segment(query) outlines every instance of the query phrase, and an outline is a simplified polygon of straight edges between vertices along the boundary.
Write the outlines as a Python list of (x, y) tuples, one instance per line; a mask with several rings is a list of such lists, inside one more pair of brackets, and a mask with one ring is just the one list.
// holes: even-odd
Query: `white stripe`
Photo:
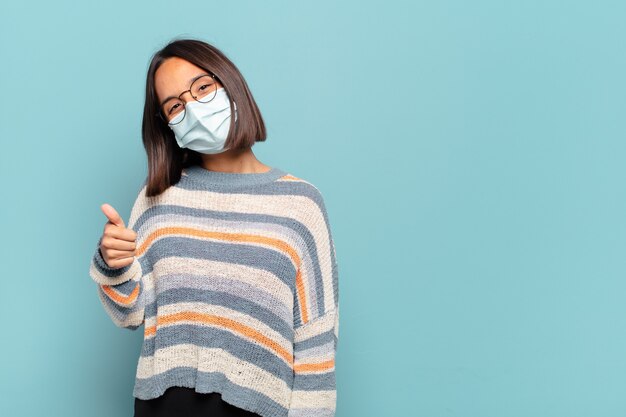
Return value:
[[(267, 270), (245, 265), (211, 260), (182, 257), (170, 257), (158, 260), (153, 267), (153, 274), (157, 276), (159, 280), (167, 279), (167, 275), (180, 274), (198, 275), (202, 280), (209, 276), (213, 276), (235, 280), (254, 286), (259, 290), (268, 293), (276, 302), (281, 303), (280, 309), (289, 312), (291, 320), (293, 309), (293, 294), (291, 288), (274, 274)], [(151, 283), (146, 283), (145, 289), (151, 291), (154, 283), (151, 279)]]
[(336, 405), (336, 390), (312, 391), (306, 391), (294, 390), (292, 395), (290, 408), (294, 409), (301, 408), (307, 409), (316, 408), (322, 408), (335, 409)]
[(290, 390), (286, 383), (265, 370), (249, 362), (236, 357), (221, 348), (205, 348), (190, 344), (179, 344), (174, 346), (160, 349), (155, 352), (156, 357), (140, 357), (137, 370), (137, 378), (149, 378), (177, 367), (191, 367), (203, 372), (221, 372), (233, 383), (262, 393), (286, 408), (289, 408)]
[(334, 328), (337, 309), (332, 309), (334, 310), (329, 311), (323, 316), (319, 317), (314, 320), (309, 322), (296, 330), (294, 337), (296, 341), (302, 341), (310, 338), (325, 332)]

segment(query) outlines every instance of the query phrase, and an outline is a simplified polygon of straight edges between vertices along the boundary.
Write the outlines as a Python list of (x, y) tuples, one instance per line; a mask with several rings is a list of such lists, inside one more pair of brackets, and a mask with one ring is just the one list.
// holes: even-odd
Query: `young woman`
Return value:
[(128, 226), (110, 204), (100, 207), (108, 219), (90, 265), (90, 275), (97, 284), (99, 299), (116, 326), (134, 330), (144, 325), (144, 341), (138, 362), (134, 391), (136, 416), (334, 416), (336, 407), (335, 357), (338, 339), (338, 274), (336, 254), (324, 201), (319, 190), (310, 182), (258, 161), (251, 149), (255, 142), (267, 139), (263, 119), (246, 82), (235, 65), (217, 48), (200, 40), (182, 39), (171, 42), (155, 54), (148, 69), (142, 133), (149, 171), (131, 210)]

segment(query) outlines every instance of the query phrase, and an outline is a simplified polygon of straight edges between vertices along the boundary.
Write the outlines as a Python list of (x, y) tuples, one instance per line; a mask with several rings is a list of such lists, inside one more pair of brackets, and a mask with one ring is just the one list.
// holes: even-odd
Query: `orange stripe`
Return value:
[(147, 327), (144, 328), (144, 336), (148, 337), (156, 334), (156, 324), (155, 326)]
[(164, 235), (184, 235), (196, 237), (220, 239), (226, 241), (259, 243), (274, 247), (288, 254), (295, 264), (297, 268), (296, 279), (296, 284), (297, 294), (300, 300), (300, 311), (303, 323), (306, 324), (308, 320), (306, 292), (305, 294), (301, 273), (301, 260), (296, 250), (288, 244), (281, 240), (252, 234), (234, 233), (210, 231), (185, 227), (164, 227), (156, 230), (150, 234), (136, 251), (137, 258), (142, 255), (152, 243), (156, 239)]
[(116, 291), (112, 289), (110, 285), (101, 285), (101, 287), (108, 297), (117, 302), (121, 304), (128, 305), (135, 301), (139, 293), (140, 286), (138, 282), (135, 287), (131, 293), (127, 296), (121, 295)]
[(278, 178), (281, 180), (292, 180), (301, 181), (301, 179), (290, 174), (288, 174)]
[(156, 230), (147, 237), (144, 242), (136, 251), (136, 256), (139, 257), (144, 253), (154, 240), (163, 235), (185, 235), (197, 237), (212, 238), (229, 241), (261, 243), (273, 246), (288, 253), (294, 262), (299, 265), (299, 258), (296, 251), (292, 247), (281, 240), (257, 235), (236, 233), (220, 232), (210, 231), (184, 227), (164, 227)]
[[(281, 357), (291, 364), (293, 361), (293, 355), (286, 350), (276, 342), (254, 329), (236, 321), (225, 317), (209, 314), (204, 314), (190, 311), (186, 311), (165, 316), (157, 317), (157, 326), (186, 321), (193, 321), (203, 323), (216, 325), (231, 329), (252, 339), (258, 342), (272, 350)], [(154, 326), (147, 328), (145, 332), (152, 333)]]
[(317, 363), (308, 363), (298, 364), (294, 365), (294, 372), (320, 371), (327, 370), (332, 368), (335, 364), (335, 360), (328, 360), (328, 361)]
[(302, 321), (305, 325), (308, 321), (308, 314), (306, 304), (307, 304), (302, 276), (300, 267), (297, 269), (296, 276), (296, 288), (298, 297), (301, 301), (300, 306), (300, 310)]

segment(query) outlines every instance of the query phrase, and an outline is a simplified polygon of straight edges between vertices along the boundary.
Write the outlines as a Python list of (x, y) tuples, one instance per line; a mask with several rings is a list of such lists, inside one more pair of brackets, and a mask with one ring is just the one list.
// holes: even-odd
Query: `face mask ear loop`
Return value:
[(237, 105), (235, 101), (233, 99), (233, 103), (235, 110), (235, 126), (237, 123)]

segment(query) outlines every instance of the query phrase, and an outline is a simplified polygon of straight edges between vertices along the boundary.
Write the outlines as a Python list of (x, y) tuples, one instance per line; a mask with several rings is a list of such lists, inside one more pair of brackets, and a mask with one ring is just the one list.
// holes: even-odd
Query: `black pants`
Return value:
[(258, 414), (239, 408), (222, 400), (221, 394), (215, 392), (207, 394), (197, 393), (194, 389), (183, 387), (170, 387), (165, 391), (163, 395), (157, 398), (149, 400), (142, 400), (135, 397), (134, 412), (134, 417), (198, 417), (202, 416), (221, 417), (260, 417)]

